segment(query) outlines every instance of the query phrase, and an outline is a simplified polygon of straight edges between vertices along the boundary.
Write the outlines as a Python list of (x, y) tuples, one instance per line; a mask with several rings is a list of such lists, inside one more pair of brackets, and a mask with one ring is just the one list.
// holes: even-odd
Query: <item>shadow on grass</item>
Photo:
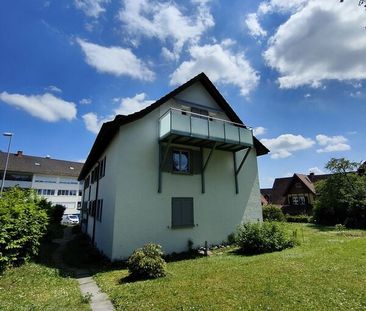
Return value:
[(334, 231), (336, 230), (334, 226), (328, 226), (320, 225), (312, 223), (310, 223), (306, 225), (308, 226), (308, 227), (319, 231), (321, 232)]

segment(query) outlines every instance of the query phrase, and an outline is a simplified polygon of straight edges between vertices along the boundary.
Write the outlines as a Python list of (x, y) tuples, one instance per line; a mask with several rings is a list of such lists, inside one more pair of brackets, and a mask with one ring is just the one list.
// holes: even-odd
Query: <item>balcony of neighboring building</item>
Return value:
[(252, 130), (246, 127), (242, 124), (236, 123), (221, 119), (216, 118), (206, 115), (170, 108), (167, 112), (162, 115), (159, 120), (159, 141), (210, 148), (214, 146), (217, 150), (236, 151), (253, 146), (253, 137)]

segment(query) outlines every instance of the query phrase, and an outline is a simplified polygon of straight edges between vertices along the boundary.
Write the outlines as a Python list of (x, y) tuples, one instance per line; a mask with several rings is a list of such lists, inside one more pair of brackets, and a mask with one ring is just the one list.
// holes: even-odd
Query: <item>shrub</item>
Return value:
[(286, 220), (287, 222), (296, 223), (307, 223), (311, 222), (312, 218), (311, 216), (305, 215), (300, 215), (294, 216), (290, 215), (286, 215)]
[(228, 235), (227, 241), (229, 245), (231, 245), (236, 243), (236, 237), (235, 233), (232, 233)]
[(166, 263), (162, 257), (163, 253), (160, 245), (149, 243), (138, 249), (134, 251), (132, 255), (129, 258), (127, 263), (128, 269), (132, 278), (141, 279), (151, 279), (166, 276)]
[(283, 227), (278, 224), (269, 222), (261, 223), (249, 223), (239, 226), (237, 233), (237, 242), (240, 248), (240, 252), (246, 254), (253, 254), (266, 253), (271, 252), (278, 251), (295, 246), (296, 242), (295, 238), (290, 238), (286, 235)]
[(45, 233), (47, 228), (48, 220), (47, 214), (35, 193), (30, 190), (25, 190), (15, 187), (3, 193), (0, 199), (0, 270), (12, 265), (19, 264), (38, 253), (40, 244), (40, 240)]
[(281, 208), (275, 205), (266, 205), (262, 207), (263, 213), (263, 220), (268, 221), (279, 221), (281, 222), (286, 220)]

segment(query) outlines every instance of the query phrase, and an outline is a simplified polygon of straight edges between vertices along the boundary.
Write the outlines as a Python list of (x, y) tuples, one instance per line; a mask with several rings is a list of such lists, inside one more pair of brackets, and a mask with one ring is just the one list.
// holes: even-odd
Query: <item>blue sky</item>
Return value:
[[(258, 138), (271, 149), (271, 154), (259, 158), (260, 182), (262, 187), (271, 187), (274, 178), (311, 170), (321, 173), (326, 162), (332, 157), (346, 157), (355, 161), (365, 160), (366, 106), (365, 80), (366, 76), (366, 12), (357, 5), (358, 1), (301, 0), (233, 1), (205, 0), (177, 1), (149, 0), (124, 0), (16, 1), (4, 0), (0, 13), (0, 132), (14, 132), (11, 151), (22, 150), (27, 154), (72, 160), (86, 159), (101, 124), (119, 113), (128, 114), (144, 107), (202, 71), (206, 73), (245, 123), (254, 128)], [(0, 149), (7, 150), (7, 140), (2, 135)]]

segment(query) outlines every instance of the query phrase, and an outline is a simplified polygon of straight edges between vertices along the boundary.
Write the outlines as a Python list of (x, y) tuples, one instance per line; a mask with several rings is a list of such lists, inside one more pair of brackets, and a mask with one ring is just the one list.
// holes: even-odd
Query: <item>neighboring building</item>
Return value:
[(85, 180), (82, 219), (82, 229), (89, 235), (96, 246), (112, 260), (127, 258), (135, 249), (149, 242), (160, 243), (166, 253), (186, 251), (189, 239), (197, 246), (205, 243), (214, 244), (227, 240), (227, 236), (235, 230), (239, 223), (251, 221), (262, 221), (262, 215), (258, 177), (257, 157), (270, 152), (252, 135), (252, 131), (245, 127), (242, 122), (205, 74), (202, 73), (139, 112), (126, 116), (118, 115), (113, 121), (104, 123), (96, 139), (80, 175), (78, 180)]
[[(77, 179), (81, 171), (83, 165), (82, 163), (67, 161), (52, 159), (48, 157), (39, 157), (24, 155), (22, 151), (19, 151), (15, 154), (10, 154), (4, 185), (4, 189), (15, 186), (22, 188), (31, 188), (36, 190), (38, 194), (44, 197), (54, 204), (60, 204), (66, 207), (65, 214), (79, 214), (78, 207), (81, 207), (82, 191), (83, 187), (81, 182)], [(2, 179), (6, 161), (7, 153), (0, 151), (0, 175)]]
[(314, 183), (320, 180), (325, 179), (330, 176), (330, 174), (316, 175), (313, 172), (308, 175), (295, 173), (292, 177), (276, 178), (272, 188), (261, 189), (261, 193), (266, 201), (270, 204), (280, 205), (285, 213), (290, 214), (311, 214), (313, 205), (316, 195)]

